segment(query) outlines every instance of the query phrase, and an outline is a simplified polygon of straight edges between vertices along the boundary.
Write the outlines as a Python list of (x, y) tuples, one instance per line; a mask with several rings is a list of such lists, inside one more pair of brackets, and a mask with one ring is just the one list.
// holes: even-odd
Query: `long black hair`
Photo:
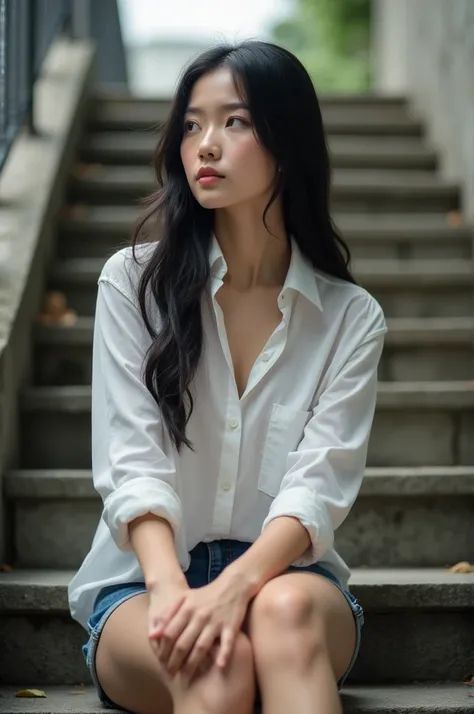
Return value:
[[(183, 444), (194, 450), (184, 431), (194, 406), (190, 386), (197, 369), (203, 348), (201, 297), (210, 277), (209, 257), (214, 221), (214, 211), (202, 207), (192, 194), (182, 163), (180, 150), (184, 127), (184, 117), (194, 84), (205, 74), (224, 67), (230, 69), (237, 95), (248, 105), (257, 140), (274, 158), (281, 171), (276, 172), (274, 190), (262, 217), (264, 225), (267, 211), (278, 196), (282, 195), (284, 224), (288, 236), (293, 236), (301, 251), (317, 269), (346, 281), (356, 283), (349, 270), (350, 258), (349, 250), (330, 217), (330, 162), (319, 102), (312, 82), (304, 66), (291, 52), (270, 42), (251, 39), (235, 45), (222, 43), (204, 51), (183, 70), (153, 158), (153, 164), (159, 188), (141, 201), (144, 211), (136, 223), (132, 236), (133, 256), (137, 263), (135, 251), (143, 226), (151, 219), (154, 224), (154, 235), (145, 238), (156, 245), (141, 274), (138, 286), (139, 307), (152, 342), (144, 363), (144, 382), (160, 408), (164, 424), (178, 452)], [(161, 315), (159, 332), (152, 325), (146, 309), (146, 296), (150, 291)], [(189, 398), (189, 412), (185, 407)]]

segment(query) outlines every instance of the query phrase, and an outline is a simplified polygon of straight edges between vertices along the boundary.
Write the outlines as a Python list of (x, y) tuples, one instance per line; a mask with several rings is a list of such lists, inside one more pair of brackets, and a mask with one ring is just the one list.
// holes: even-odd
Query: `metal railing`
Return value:
[(72, 38), (90, 37), (96, 41), (99, 67), (97, 79), (127, 88), (125, 55), (116, 0), (0, 0), (0, 173), (5, 163), (12, 145), (20, 130), (25, 126), (34, 134), (33, 109), (33, 90), (47, 53), (52, 43), (60, 33), (65, 33)]
[(4, 165), (13, 142), (21, 128), (26, 125), (34, 134), (33, 111), (33, 89), (48, 49), (58, 33), (65, 31), (70, 32), (72, 7), (70, 0), (0, 0), (0, 172)]

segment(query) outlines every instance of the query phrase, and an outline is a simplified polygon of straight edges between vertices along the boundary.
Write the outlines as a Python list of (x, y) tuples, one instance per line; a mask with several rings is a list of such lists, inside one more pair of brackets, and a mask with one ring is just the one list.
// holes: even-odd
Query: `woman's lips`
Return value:
[(197, 180), (200, 185), (206, 186), (209, 185), (213, 185), (223, 178), (223, 177), (211, 175), (207, 175), (209, 176), (204, 176)]

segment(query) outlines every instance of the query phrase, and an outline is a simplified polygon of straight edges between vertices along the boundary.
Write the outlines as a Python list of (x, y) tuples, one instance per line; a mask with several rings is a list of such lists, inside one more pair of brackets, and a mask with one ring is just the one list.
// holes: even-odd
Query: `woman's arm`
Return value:
[[(176, 482), (176, 470), (171, 446), (166, 440), (160, 409), (141, 378), (144, 358), (151, 342), (138, 308), (127, 285), (123, 265), (124, 255), (117, 253), (108, 260), (99, 279), (94, 328), (92, 384), (92, 465), (94, 486), (102, 498), (104, 506), (102, 516), (118, 548), (122, 550), (135, 550), (146, 579), (151, 583), (166, 570), (166, 577), (180, 568), (176, 551), (178, 531), (182, 528), (182, 510)], [(133, 544), (130, 539), (129, 524), (146, 514), (146, 518), (135, 524)]]
[(129, 523), (129, 534), (133, 549), (139, 561), (144, 577), (148, 592), (158, 591), (165, 584), (182, 585), (187, 586), (186, 578), (177, 559), (172, 528), (167, 521), (150, 513), (148, 513), (135, 519)]

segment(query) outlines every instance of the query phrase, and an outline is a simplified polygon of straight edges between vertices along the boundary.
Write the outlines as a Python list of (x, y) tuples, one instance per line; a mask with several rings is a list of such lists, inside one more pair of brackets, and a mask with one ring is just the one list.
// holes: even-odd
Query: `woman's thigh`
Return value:
[(101, 686), (108, 698), (123, 709), (141, 714), (173, 714), (173, 701), (167, 686), (161, 677), (158, 661), (149, 644), (147, 631), (148, 609), (148, 595), (144, 593), (131, 597), (114, 610), (103, 627), (98, 643), (95, 658), (95, 669)]

